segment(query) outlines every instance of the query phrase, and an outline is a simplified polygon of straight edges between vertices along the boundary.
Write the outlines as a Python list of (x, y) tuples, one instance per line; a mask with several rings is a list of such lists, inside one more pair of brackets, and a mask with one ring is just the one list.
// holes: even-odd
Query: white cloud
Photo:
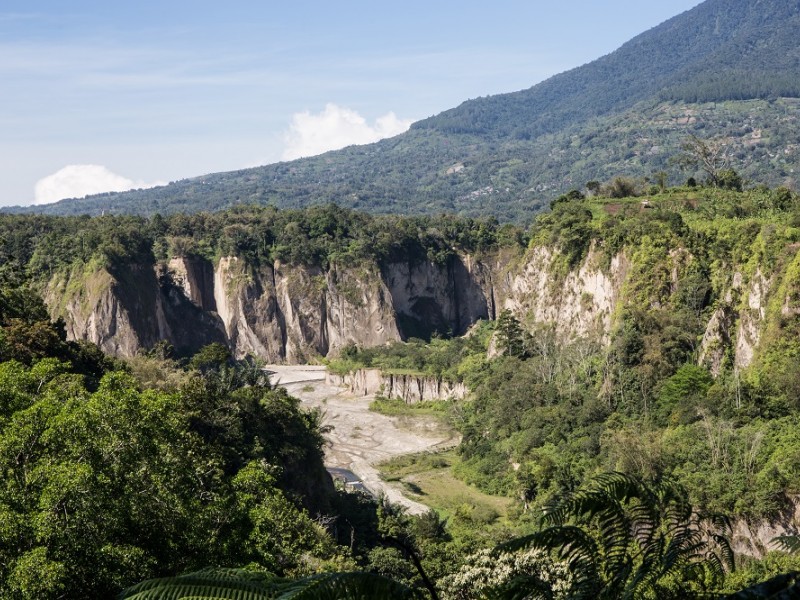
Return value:
[(412, 120), (401, 120), (392, 112), (376, 119), (372, 126), (356, 111), (329, 103), (321, 113), (315, 114), (306, 111), (294, 114), (289, 130), (284, 137), (285, 147), (282, 158), (288, 160), (320, 154), (324, 152), (355, 144), (367, 144), (402, 133), (410, 127)]
[(106, 192), (126, 191), (131, 189), (152, 187), (163, 184), (162, 182), (146, 183), (132, 180), (114, 173), (102, 165), (69, 165), (50, 175), (43, 178), (36, 182), (34, 190), (34, 204), (45, 204), (68, 198), (79, 198), (88, 195)]

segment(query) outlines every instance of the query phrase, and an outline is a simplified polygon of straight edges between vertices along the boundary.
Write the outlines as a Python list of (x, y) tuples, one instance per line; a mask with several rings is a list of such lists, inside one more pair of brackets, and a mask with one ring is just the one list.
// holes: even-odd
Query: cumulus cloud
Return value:
[(380, 117), (371, 125), (356, 111), (329, 103), (322, 112), (315, 114), (306, 111), (294, 114), (289, 130), (285, 135), (285, 147), (282, 158), (288, 160), (315, 155), (331, 150), (339, 149), (349, 145), (370, 143), (402, 133), (410, 127), (412, 120), (401, 120), (392, 112)]
[(146, 183), (139, 181), (135, 181), (114, 173), (104, 166), (98, 165), (86, 164), (82, 165), (69, 165), (50, 175), (43, 178), (36, 182), (34, 190), (34, 204), (45, 204), (68, 198), (78, 198), (88, 195), (106, 192), (126, 191), (131, 189), (151, 187), (164, 184), (160, 182)]

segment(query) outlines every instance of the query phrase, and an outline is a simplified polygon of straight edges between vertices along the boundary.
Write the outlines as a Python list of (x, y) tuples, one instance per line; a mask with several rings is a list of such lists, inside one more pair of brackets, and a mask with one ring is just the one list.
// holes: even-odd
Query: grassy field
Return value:
[(387, 398), (382, 396), (378, 396), (371, 402), (369, 407), (371, 411), (390, 416), (417, 416), (422, 415), (433, 416), (440, 419), (446, 419), (450, 405), (449, 401), (443, 400), (419, 402), (411, 404), (408, 404), (400, 398)]
[(452, 466), (460, 460), (455, 450), (449, 450), (444, 452), (407, 455), (393, 459), (378, 466), (382, 477), (386, 480), (400, 482), (409, 497), (436, 510), (453, 524), (487, 528), (507, 527), (509, 514), (518, 510), (512, 498), (488, 495), (454, 477), (452, 473)]

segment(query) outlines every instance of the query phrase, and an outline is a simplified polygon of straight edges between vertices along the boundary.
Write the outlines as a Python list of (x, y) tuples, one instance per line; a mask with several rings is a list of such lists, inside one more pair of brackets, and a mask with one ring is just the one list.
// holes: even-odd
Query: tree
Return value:
[(218, 370), (232, 361), (230, 351), (224, 345), (215, 342), (202, 347), (191, 359), (189, 365), (191, 368), (196, 369), (203, 373), (207, 373), (209, 371)]
[(513, 316), (510, 310), (504, 309), (498, 317), (496, 323), (497, 341), (499, 349), (507, 355), (521, 358), (526, 354), (524, 332), (518, 319)]
[(172, 574), (212, 564), (260, 564), (283, 576), (305, 570), (309, 556), (316, 561), (333, 560), (337, 550), (328, 534), (298, 504), (301, 497), (312, 512), (328, 511), (327, 477), (322, 464), (318, 414), (304, 412), (285, 391), (252, 386), (219, 394), (200, 377), (178, 392), (141, 391), (136, 380), (119, 370), (104, 375), (96, 392), (87, 391), (82, 376), (70, 371), (70, 364), (49, 358), (27, 367), (13, 360), (0, 364), (0, 469), (0, 597), (17, 599), (54, 598), (109, 598), (128, 585), (146, 578)]
[(654, 174), (654, 180), (658, 186), (661, 192), (665, 191), (668, 181), (668, 174), (662, 170)]
[(729, 169), (732, 157), (732, 149), (724, 140), (704, 140), (692, 134), (682, 145), (682, 152), (676, 159), (677, 164), (686, 169), (699, 169), (706, 173), (708, 183), (715, 187), (720, 187), (720, 177), (722, 172)]
[(552, 209), (558, 204), (575, 201), (579, 201), (585, 199), (585, 195), (577, 189), (572, 189), (566, 193), (561, 195), (554, 200), (550, 204), (550, 208)]
[(605, 194), (611, 198), (622, 198), (633, 197), (637, 195), (637, 186), (636, 182), (629, 178), (625, 177), (617, 177), (605, 186)]
[(744, 184), (742, 177), (734, 170), (730, 168), (719, 171), (717, 178), (717, 187), (741, 192)]
[[(573, 583), (570, 598), (615, 599), (656, 598), (660, 599), (697, 597), (704, 588), (721, 584), (726, 570), (733, 569), (733, 553), (723, 531), (728, 528), (725, 520), (718, 517), (705, 517), (694, 511), (681, 487), (666, 482), (647, 486), (639, 479), (620, 473), (608, 473), (599, 476), (587, 485), (545, 510), (543, 521), (547, 527), (534, 534), (514, 540), (500, 547), (498, 551), (540, 548), (554, 552), (569, 565)], [(519, 587), (509, 587), (503, 598), (521, 598)], [(539, 592), (542, 582), (529, 582), (530, 592)]]

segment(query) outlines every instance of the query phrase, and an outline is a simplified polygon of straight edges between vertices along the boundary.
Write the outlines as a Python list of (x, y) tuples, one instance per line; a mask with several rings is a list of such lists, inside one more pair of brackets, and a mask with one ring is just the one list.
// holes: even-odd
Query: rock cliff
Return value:
[(236, 257), (223, 257), (215, 264), (199, 258), (174, 258), (165, 263), (146, 266), (132, 265), (110, 270), (82, 265), (68, 274), (54, 277), (48, 284), (45, 295), (53, 316), (65, 318), (69, 338), (93, 341), (109, 353), (127, 357), (164, 339), (186, 353), (213, 341), (227, 344), (237, 357), (252, 353), (272, 362), (300, 363), (332, 354), (345, 345), (374, 346), (412, 336), (427, 336), (436, 331), (461, 334), (478, 319), (494, 317), (493, 299), (484, 272), (479, 279), (471, 275), (485, 267), (466, 257), (453, 259), (442, 265), (426, 262), (417, 265), (392, 263), (381, 270), (375, 265), (323, 268), (285, 265), (278, 261), (273, 264), (253, 266)]
[(352, 394), (364, 396), (378, 394), (391, 399), (398, 398), (409, 404), (437, 400), (464, 399), (467, 394), (467, 387), (462, 383), (456, 383), (432, 376), (409, 374), (385, 373), (378, 369), (359, 369), (354, 372), (343, 375), (326, 372), (326, 384), (348, 388)]
[[(291, 265), (280, 263), (253, 265), (238, 257), (223, 257), (214, 262), (199, 258), (177, 258), (151, 265), (130, 265), (111, 270), (81, 264), (68, 273), (55, 276), (47, 285), (45, 296), (53, 316), (65, 319), (69, 338), (93, 341), (109, 353), (126, 357), (166, 339), (182, 352), (190, 352), (213, 341), (226, 344), (238, 358), (251, 352), (272, 363), (302, 363), (333, 355), (350, 343), (366, 348), (410, 337), (428, 337), (432, 332), (461, 335), (478, 319), (492, 319), (506, 307), (527, 325), (549, 322), (562, 337), (590, 336), (608, 343), (623, 307), (635, 301), (631, 291), (639, 285), (635, 259), (623, 251), (608, 259), (594, 245), (580, 263), (567, 271), (556, 249), (539, 245), (522, 255), (505, 250), (481, 256), (455, 255), (442, 264), (432, 262), (344, 265), (326, 268)], [(796, 310), (792, 294), (772, 276), (768, 277), (758, 268), (750, 276), (731, 268), (725, 291), (708, 318), (698, 353), (699, 360), (716, 372), (727, 355), (738, 368), (750, 365), (769, 319), (765, 311), (770, 297), (782, 293), (781, 311), (784, 316)], [(672, 269), (665, 284), (667, 295), (692, 257), (679, 250), (668, 256)]]

